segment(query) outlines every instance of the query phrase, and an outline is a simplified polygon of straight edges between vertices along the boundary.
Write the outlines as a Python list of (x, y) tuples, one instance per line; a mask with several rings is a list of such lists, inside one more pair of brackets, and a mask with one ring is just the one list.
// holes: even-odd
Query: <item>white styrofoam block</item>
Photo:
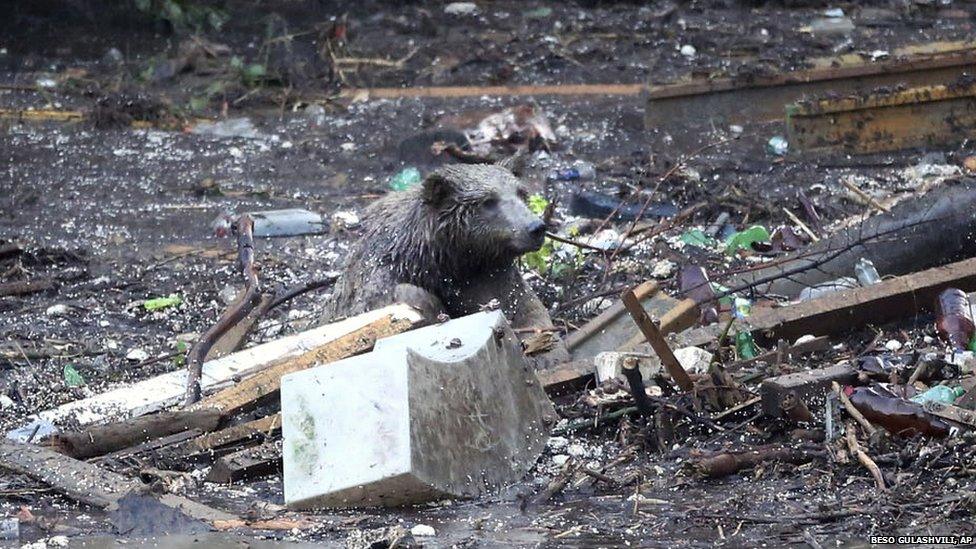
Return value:
[(283, 376), (281, 386), (285, 503), (294, 508), (396, 505), (453, 497), (475, 496), (502, 483), (517, 481), (531, 466), (544, 447), (555, 411), (522, 353), (520, 344), (499, 311), (480, 313), (380, 340), (371, 353)]

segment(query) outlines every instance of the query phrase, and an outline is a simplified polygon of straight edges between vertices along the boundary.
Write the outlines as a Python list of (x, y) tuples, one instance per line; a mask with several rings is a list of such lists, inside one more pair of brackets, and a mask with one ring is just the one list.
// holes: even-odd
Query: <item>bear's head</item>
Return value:
[(489, 264), (494, 260), (510, 260), (524, 253), (536, 250), (542, 246), (546, 230), (544, 222), (529, 210), (525, 202), (528, 194), (517, 178), (505, 168), (494, 165), (448, 165), (435, 170), (423, 181), (420, 193), (423, 201), (435, 217), (437, 237), (459, 252), (466, 251), (476, 255), (471, 259)]

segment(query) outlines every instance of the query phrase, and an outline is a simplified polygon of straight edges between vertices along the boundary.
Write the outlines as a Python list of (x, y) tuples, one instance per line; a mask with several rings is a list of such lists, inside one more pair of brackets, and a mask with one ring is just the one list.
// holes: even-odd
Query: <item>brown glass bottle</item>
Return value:
[(951, 344), (957, 349), (963, 350), (967, 348), (976, 328), (973, 320), (968, 297), (966, 293), (956, 288), (949, 288), (940, 293), (937, 300), (936, 325), (940, 336)]

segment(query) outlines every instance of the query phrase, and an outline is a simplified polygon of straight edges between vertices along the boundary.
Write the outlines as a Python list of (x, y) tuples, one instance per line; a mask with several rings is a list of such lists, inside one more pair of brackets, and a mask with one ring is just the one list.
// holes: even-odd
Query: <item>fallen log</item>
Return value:
[(862, 258), (870, 259), (881, 274), (900, 275), (939, 265), (949, 259), (976, 256), (976, 240), (970, 237), (976, 230), (976, 179), (961, 178), (956, 181), (948, 181), (920, 196), (899, 202), (891, 208), (891, 212), (875, 215), (842, 229), (831, 236), (777, 261), (775, 265), (739, 274), (721, 282), (732, 290), (753, 289), (760, 293), (770, 293), (795, 298), (805, 288), (844, 276), (853, 276), (855, 263)]
[[(136, 481), (86, 462), (77, 460), (44, 447), (7, 441), (0, 441), (0, 468), (22, 474), (51, 486), (56, 491), (75, 501), (102, 509), (111, 510), (117, 508), (119, 501), (129, 493), (144, 491), (145, 486)], [(173, 494), (166, 494), (158, 497), (161, 503), (179, 510), (193, 518), (210, 522), (218, 520), (235, 520), (235, 516)]]
[(826, 452), (819, 450), (787, 447), (778, 445), (770, 445), (755, 448), (747, 451), (725, 452), (698, 459), (690, 462), (690, 467), (699, 475), (710, 478), (720, 478), (734, 474), (742, 470), (751, 468), (768, 461), (782, 461), (798, 465), (826, 457)]
[[(181, 370), (165, 374), (127, 386), (41, 412), (28, 418), (26, 424), (12, 430), (7, 435), (10, 439), (24, 441), (40, 426), (36, 436), (43, 437), (56, 431), (54, 425), (63, 421), (82, 426), (140, 416), (165, 409), (178, 403), (184, 394), (186, 383), (186, 370)], [(297, 356), (336, 340), (373, 322), (390, 316), (415, 323), (422, 320), (419, 314), (409, 306), (400, 304), (368, 312), (347, 319), (249, 348), (218, 359), (208, 361), (204, 364), (202, 382), (204, 389), (216, 389), (226, 385), (245, 372), (253, 372), (291, 357)]]
[(190, 409), (198, 410), (208, 408), (218, 410), (222, 417), (228, 417), (246, 408), (257, 404), (260, 399), (276, 394), (280, 388), (281, 376), (306, 369), (316, 365), (332, 362), (371, 350), (377, 340), (407, 331), (415, 324), (409, 319), (398, 319), (391, 315), (373, 322), (324, 345), (298, 356), (279, 361), (234, 386), (223, 390), (194, 404)]
[(110, 424), (94, 426), (81, 432), (70, 432), (58, 433), (42, 441), (44, 445), (73, 458), (84, 459), (99, 456), (135, 445), (191, 429), (198, 429), (207, 432), (216, 428), (220, 420), (219, 411), (208, 409), (202, 410), (162, 412)]

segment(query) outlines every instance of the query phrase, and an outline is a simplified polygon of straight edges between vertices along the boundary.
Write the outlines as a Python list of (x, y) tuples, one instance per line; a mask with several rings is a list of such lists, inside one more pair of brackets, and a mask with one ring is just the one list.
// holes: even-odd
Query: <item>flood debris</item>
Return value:
[(23, 2), (0, 23), (0, 140), (7, 162), (0, 180), (0, 499), (0, 539), (30, 547), (139, 542), (144, 535), (158, 545), (285, 542), (356, 547), (513, 546), (863, 545), (937, 534), (953, 545), (971, 543), (976, 421), (976, 338), (970, 292), (976, 291), (976, 155), (971, 138), (972, 6), (916, 1), (877, 6), (764, 3), (493, 2), (361, 3), (341, 12), (305, 1), (268, 1), (247, 8), (183, 2), (104, 3), (96, 19), (70, 2), (58, 10)]

